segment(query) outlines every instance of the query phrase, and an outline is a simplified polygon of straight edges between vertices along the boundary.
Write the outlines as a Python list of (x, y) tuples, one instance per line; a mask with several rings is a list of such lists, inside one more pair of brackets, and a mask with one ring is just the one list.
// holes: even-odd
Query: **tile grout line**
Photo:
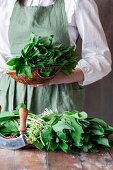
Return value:
[(46, 166), (47, 170), (50, 170), (48, 162), (48, 152), (46, 152)]
[(80, 162), (81, 166), (82, 169), (80, 170), (84, 170), (83, 167), (82, 161), (80, 157), (82, 156), (79, 154), (77, 154), (78, 158)]
[(108, 148), (108, 152), (110, 156), (112, 159), (113, 161), (113, 158)]
[(13, 163), (12, 161), (13, 170), (15, 170), (15, 153), (16, 151), (14, 149), (13, 153), (14, 151), (13, 158)]

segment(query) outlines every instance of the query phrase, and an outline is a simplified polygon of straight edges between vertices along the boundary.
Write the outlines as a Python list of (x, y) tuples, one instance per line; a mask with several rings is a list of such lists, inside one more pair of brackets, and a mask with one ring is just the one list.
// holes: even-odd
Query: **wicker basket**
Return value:
[(8, 71), (7, 74), (18, 82), (21, 83), (29, 85), (40, 84), (52, 79), (57, 75), (55, 74), (57, 74), (61, 71), (62, 67), (63, 66), (53, 66), (49, 67), (44, 67), (47, 68), (58, 68), (57, 72), (53, 75), (48, 77), (41, 76), (39, 70), (42, 69), (43, 69), (43, 67), (31, 68), (32, 76), (32, 78), (31, 78), (26, 75), (22, 75), (20, 72), (17, 77), (15, 74), (15, 71)]

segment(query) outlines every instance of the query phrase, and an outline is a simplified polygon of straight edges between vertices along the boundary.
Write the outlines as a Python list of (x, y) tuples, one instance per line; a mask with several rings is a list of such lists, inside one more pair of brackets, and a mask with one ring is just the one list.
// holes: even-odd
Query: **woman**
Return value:
[[(76, 110), (74, 109), (82, 110), (84, 101), (84, 90), (82, 86), (90, 84), (102, 78), (108, 74), (111, 70), (111, 58), (109, 49), (107, 44), (105, 35), (101, 24), (99, 18), (98, 14), (98, 10), (94, 0), (25, 0), (11, 0), (1, 0), (0, 5), (0, 41), (2, 42), (0, 46), (0, 74), (1, 78), (0, 83), (0, 102), (3, 110), (11, 110), (15, 108), (18, 104), (23, 102), (28, 106), (26, 107), (30, 109), (36, 114), (41, 113), (46, 108), (55, 110), (56, 109), (60, 112), (68, 110)], [(21, 48), (23, 48), (29, 38), (31, 31), (38, 35), (44, 36), (48, 36), (54, 33), (54, 44), (61, 43), (65, 45), (75, 45), (75, 47), (79, 33), (82, 39), (82, 59), (78, 63), (77, 67), (73, 71), (72, 78), (67, 76), (63, 73), (59, 73), (56, 77), (47, 83), (31, 86), (24, 85), (16, 82), (7, 75), (6, 74), (2, 74), (5, 67), (6, 62), (8, 58), (5, 56), (10, 56), (19, 53)]]

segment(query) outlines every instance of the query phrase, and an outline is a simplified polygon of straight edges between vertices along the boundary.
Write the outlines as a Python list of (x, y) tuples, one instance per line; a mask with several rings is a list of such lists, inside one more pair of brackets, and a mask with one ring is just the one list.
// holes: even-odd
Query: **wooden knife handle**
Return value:
[(20, 124), (18, 130), (21, 132), (25, 132), (26, 130), (26, 121), (28, 113), (28, 112), (27, 108), (21, 107), (23, 108), (20, 108), (19, 112), (20, 120)]
[(0, 104), (0, 111), (1, 113), (1, 109), (2, 109)]

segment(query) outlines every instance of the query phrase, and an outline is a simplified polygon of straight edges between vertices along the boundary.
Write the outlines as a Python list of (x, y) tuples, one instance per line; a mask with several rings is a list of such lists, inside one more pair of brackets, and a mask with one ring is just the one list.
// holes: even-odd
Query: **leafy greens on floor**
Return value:
[(57, 66), (63, 66), (62, 71), (63, 72), (68, 75), (70, 75), (77, 64), (78, 60), (77, 58), (78, 54), (76, 53), (74, 49), (76, 47), (72, 46), (69, 46), (65, 47), (64, 45), (60, 44), (56, 46), (53, 43), (53, 39), (54, 35), (52, 35), (48, 37), (44, 37), (38, 36), (33, 33), (32, 33), (30, 37), (29, 43), (21, 50), (21, 54), (18, 56), (12, 58), (7, 62), (7, 66), (8, 64), (10, 70), (16, 70), (16, 74), (17, 76), (19, 72), (24, 75), (26, 75), (32, 78), (31, 67), (43, 67), (45, 68), (40, 70), (40, 74), (47, 77), (51, 75), (55, 74), (58, 68), (46, 68), (44, 67)]
[[(71, 112), (67, 111), (62, 113), (59, 113), (56, 111), (46, 109), (43, 113), (38, 115), (34, 115), (31, 111), (29, 111), (27, 119), (27, 127), (26, 136), (31, 143), (41, 150), (46, 148), (46, 151), (53, 151), (59, 149), (59, 148), (65, 152), (70, 151), (77, 153), (81, 152), (98, 152), (101, 148), (106, 149), (112, 147), (113, 142), (109, 139), (109, 135), (113, 134), (113, 127), (106, 124), (103, 120), (96, 118), (89, 117), (86, 112), (80, 112), (76, 110), (75, 110)], [(4, 135), (11, 136), (15, 136), (19, 134), (18, 130), (19, 122), (19, 110), (18, 110), (21, 105), (17, 108), (17, 109), (11, 112), (2, 112), (0, 115), (0, 133)]]

